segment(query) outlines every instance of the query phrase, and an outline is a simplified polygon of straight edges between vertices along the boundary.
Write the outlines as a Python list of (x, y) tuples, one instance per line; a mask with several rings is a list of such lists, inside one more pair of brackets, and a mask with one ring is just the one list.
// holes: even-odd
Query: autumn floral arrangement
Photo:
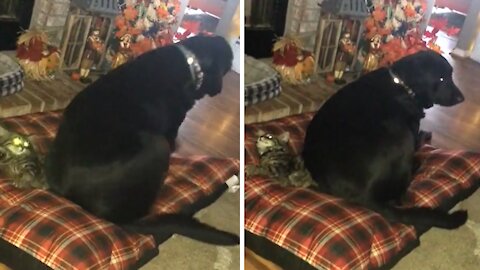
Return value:
[(422, 38), (419, 28), (420, 24), (423, 20), (426, 7), (426, 0), (371, 0), (371, 16), (365, 20), (365, 34), (366, 40), (370, 40), (376, 36), (381, 36), (381, 41), (379, 59), (379, 67), (388, 65), (405, 56), (429, 48), (440, 52), (440, 48), (435, 43), (435, 39), (427, 43)]
[(57, 47), (54, 46), (49, 43), (47, 34), (42, 31), (34, 29), (29, 30), (25, 30), (19, 37), (17, 41), (16, 56), (20, 65), (21, 65), (28, 77), (34, 80), (50, 80), (54, 78), (54, 75), (59, 65), (60, 53)]
[(119, 42), (124, 41), (127, 36), (130, 41), (129, 49), (134, 57), (140, 55), (149, 50), (172, 43), (173, 38), (172, 27), (177, 21), (176, 16), (180, 8), (180, 0), (132, 0), (126, 1), (122, 8), (122, 13), (115, 18), (115, 36)]
[(277, 39), (273, 47), (273, 66), (280, 74), (283, 80), (291, 84), (302, 84), (310, 82), (310, 77), (313, 73), (314, 69), (314, 59), (312, 53), (303, 49), (303, 44), (297, 37), (285, 36)]

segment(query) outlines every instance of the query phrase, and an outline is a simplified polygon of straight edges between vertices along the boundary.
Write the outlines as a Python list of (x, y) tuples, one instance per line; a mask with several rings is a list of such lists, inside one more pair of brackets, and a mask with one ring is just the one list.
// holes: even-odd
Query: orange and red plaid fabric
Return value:
[[(375, 269), (390, 264), (397, 256), (418, 243), (418, 234), (413, 227), (397, 223), (391, 224), (373, 211), (348, 203), (341, 199), (307, 189), (282, 187), (273, 180), (263, 177), (253, 177), (245, 180), (245, 229), (254, 234), (267, 239), (318, 269)], [(416, 154), (422, 163), (407, 194), (407, 201), (403, 204), (433, 207), (445, 207), (445, 201), (450, 208), (455, 202), (463, 199), (480, 186), (480, 154), (466, 151), (450, 151), (442, 150), (426, 145)], [(258, 163), (258, 157), (255, 147), (256, 133), (259, 129), (272, 134), (280, 134), (286, 131), (290, 133), (290, 143), (297, 153), (301, 151), (306, 128), (313, 115), (312, 113), (288, 117), (264, 123), (252, 124), (245, 127), (245, 155), (246, 163)]]
[[(158, 252), (154, 239), (150, 236), (128, 233), (116, 225), (100, 219), (84, 211), (80, 207), (65, 199), (43, 190), (23, 190), (15, 188), (0, 172), (0, 237), (54, 269), (130, 269), (138, 267), (138, 262), (154, 257)], [(226, 159), (198, 156), (183, 158), (174, 156), (171, 160), (170, 170), (157, 200), (152, 210), (152, 214), (175, 213), (211, 192), (239, 170), (239, 161), (235, 159)], [(7, 129), (29, 136), (39, 153), (46, 153), (49, 144), (54, 136), (61, 117), (61, 112), (48, 112), (4, 119), (0, 121)]]

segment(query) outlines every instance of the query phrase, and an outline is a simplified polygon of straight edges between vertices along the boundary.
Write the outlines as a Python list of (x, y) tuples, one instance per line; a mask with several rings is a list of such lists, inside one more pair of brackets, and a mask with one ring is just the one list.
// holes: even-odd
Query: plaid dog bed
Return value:
[(4, 54), (0, 53), (0, 96), (4, 96), (12, 94), (17, 92), (23, 89), (24, 83), (23, 84), (24, 73), (21, 67), (10, 57)]
[[(390, 267), (417, 245), (419, 235), (430, 228), (417, 228), (397, 223), (391, 224), (373, 211), (348, 203), (341, 199), (307, 189), (282, 187), (273, 180), (262, 177), (253, 177), (245, 180), (245, 215), (246, 245), (260, 255), (277, 263), (287, 269), (374, 269)], [(448, 209), (474, 192), (480, 186), (480, 154), (466, 151), (445, 151), (425, 144), (415, 155), (422, 162), (408, 191), (404, 204), (435, 208), (440, 207)], [(255, 147), (256, 131), (261, 130), (274, 134), (280, 134), (286, 131), (290, 132), (290, 143), (297, 153), (301, 151), (305, 130), (314, 114), (310, 113), (276, 120), (269, 122), (245, 126), (245, 155), (246, 163), (258, 163)]]
[(249, 56), (245, 56), (245, 66), (249, 68), (245, 68), (245, 85), (244, 90), (245, 94), (245, 106), (251, 105), (263, 101), (270, 99), (277, 96), (281, 93), (280, 79), (280, 75), (272, 68), (266, 64)]
[[(151, 236), (128, 233), (112, 223), (99, 219), (82, 210), (80, 207), (65, 199), (43, 190), (22, 190), (15, 188), (0, 172), (0, 237), (52, 268), (59, 269), (135, 269), (158, 254), (157, 244)], [(226, 179), (239, 172), (239, 161), (235, 159), (223, 159), (200, 156), (184, 158), (174, 156), (171, 160), (170, 171), (151, 213), (175, 213), (181, 211), (193, 202), (217, 189)], [(0, 120), (5, 127), (26, 135), (31, 135), (31, 139), (40, 153), (45, 153), (61, 118), (61, 111), (28, 115)], [(0, 253), (0, 261), (7, 262), (13, 259), (4, 257)]]

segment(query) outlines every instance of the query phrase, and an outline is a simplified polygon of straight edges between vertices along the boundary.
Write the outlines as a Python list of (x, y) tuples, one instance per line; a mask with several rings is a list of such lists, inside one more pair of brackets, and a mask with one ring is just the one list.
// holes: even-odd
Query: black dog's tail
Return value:
[(238, 245), (240, 241), (239, 236), (234, 234), (219, 230), (206, 224), (200, 222), (192, 216), (198, 211), (210, 205), (214, 202), (229, 188), (225, 183), (216, 187), (210, 194), (203, 197), (198, 200), (193, 204), (183, 207), (181, 212), (177, 214), (169, 214), (156, 216), (152, 218), (139, 221), (135, 223), (121, 226), (127, 229), (139, 233), (153, 235), (157, 244), (161, 243), (167, 239), (173, 234), (178, 234), (200, 241), (211, 244), (220, 245)]
[(161, 215), (149, 220), (122, 226), (126, 229), (137, 233), (153, 235), (158, 244), (166, 240), (173, 234), (178, 234), (203, 242), (216, 245), (238, 245), (240, 241), (239, 236), (234, 234), (219, 230), (206, 224), (202, 223), (193, 217), (180, 214), (169, 214), (165, 215)]
[(436, 227), (446, 229), (455, 229), (465, 224), (468, 217), (467, 211), (463, 210), (455, 211), (451, 213), (438, 209), (434, 209), (422, 207), (414, 208), (397, 208), (390, 206), (372, 204), (366, 206), (380, 214), (388, 220), (392, 222), (397, 222), (405, 224), (413, 225), (417, 228), (425, 228)]

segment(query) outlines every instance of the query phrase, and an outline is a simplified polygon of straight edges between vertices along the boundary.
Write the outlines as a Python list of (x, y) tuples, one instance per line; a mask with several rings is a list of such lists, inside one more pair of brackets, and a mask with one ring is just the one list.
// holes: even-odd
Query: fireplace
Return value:
[(284, 0), (247, 0), (245, 3), (245, 53), (256, 58), (260, 58), (271, 57), (272, 53), (272, 48), (274, 41), (277, 37), (283, 36), (285, 27), (285, 23), (288, 5), (288, 1)]
[(28, 29), (29, 27), (31, 17), (34, 3), (34, 0), (0, 0), (0, 50), (14, 50), (16, 47), (16, 41), (20, 31), (24, 29)]

